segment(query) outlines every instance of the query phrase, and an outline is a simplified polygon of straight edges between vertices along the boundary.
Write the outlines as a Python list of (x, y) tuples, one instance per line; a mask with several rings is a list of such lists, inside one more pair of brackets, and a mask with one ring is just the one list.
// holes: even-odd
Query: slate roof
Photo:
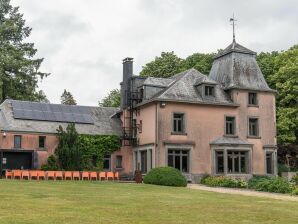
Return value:
[[(62, 122), (44, 121), (17, 119), (13, 118), (13, 112), (11, 104), (12, 100), (5, 100), (0, 106), (0, 129), (3, 131), (28, 132), (39, 133), (57, 133), (56, 129), (61, 125), (63, 128), (67, 128), (67, 123)], [(76, 124), (76, 128), (78, 133), (82, 134), (101, 135), (111, 135), (109, 134), (121, 135), (121, 123), (119, 118), (112, 116), (119, 110), (118, 108), (98, 107), (88, 107), (90, 110), (91, 116), (95, 124)]]
[(158, 86), (162, 87), (166, 87), (170, 85), (174, 80), (175, 79), (169, 78), (160, 78), (152, 77), (148, 77), (143, 84), (144, 85)]
[(230, 53), (233, 52), (235, 52), (247, 54), (256, 55), (256, 52), (253, 51), (239, 44), (235, 41), (234, 40), (231, 44), (222, 51), (220, 52), (214, 57), (215, 59)]
[[(189, 70), (185, 71), (173, 76), (174, 80), (171, 84), (159, 93), (150, 100), (168, 101), (183, 102), (195, 103), (206, 104), (212, 104), (227, 105), (236, 106), (229, 97), (219, 86), (215, 85), (215, 97), (204, 97), (195, 85), (198, 82), (205, 80), (209, 80), (207, 76), (201, 73), (194, 69)], [(211, 80), (212, 83), (217, 83), (215, 82)]]
[(211, 84), (216, 85), (217, 83), (217, 82), (211, 79), (204, 75), (205, 76), (203, 76), (199, 78), (198, 79), (195, 84), (196, 87), (196, 85), (205, 84)]
[(255, 52), (248, 49), (235, 42), (228, 46), (225, 50), (215, 57), (209, 76), (210, 78), (219, 83), (222, 88), (226, 90), (235, 88), (240, 89), (262, 91), (275, 92), (275, 90), (270, 89), (259, 67), (255, 58)]
[(222, 137), (218, 138), (210, 142), (210, 145), (252, 145), (252, 144), (248, 142), (237, 137)]

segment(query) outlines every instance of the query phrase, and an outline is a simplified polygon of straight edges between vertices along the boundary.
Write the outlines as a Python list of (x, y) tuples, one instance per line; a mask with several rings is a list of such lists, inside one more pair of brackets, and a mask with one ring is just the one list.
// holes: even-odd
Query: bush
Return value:
[(272, 177), (264, 175), (255, 175), (249, 180), (248, 184), (248, 188), (253, 189), (255, 189), (257, 184), (261, 181), (268, 180), (272, 179)]
[(170, 167), (160, 167), (150, 170), (149, 172), (144, 178), (144, 183), (147, 184), (152, 184), (159, 185), (170, 186), (185, 187), (187, 184), (187, 182), (185, 178), (181, 173), (181, 172), (174, 168)]
[(208, 186), (215, 187), (221, 187), (238, 188), (246, 188), (247, 186), (247, 182), (243, 180), (239, 180), (228, 177), (222, 176), (217, 177), (213, 177), (209, 176), (209, 177), (202, 178), (201, 183)]
[(298, 195), (298, 187), (294, 188), (291, 194), (294, 195)]
[(291, 182), (292, 182), (296, 185), (298, 186), (298, 172), (292, 177)]
[(52, 156), (49, 156), (47, 160), (47, 164), (43, 164), (41, 167), (41, 169), (46, 171), (48, 170), (52, 170), (54, 171), (59, 169), (59, 166), (58, 166), (56, 157), (54, 155), (50, 155)]
[(253, 180), (254, 182), (253, 186), (251, 183), (249, 186), (254, 189), (258, 191), (262, 191), (278, 193), (291, 193), (293, 189), (293, 187), (286, 179), (279, 177), (273, 177), (269, 178), (261, 178)]

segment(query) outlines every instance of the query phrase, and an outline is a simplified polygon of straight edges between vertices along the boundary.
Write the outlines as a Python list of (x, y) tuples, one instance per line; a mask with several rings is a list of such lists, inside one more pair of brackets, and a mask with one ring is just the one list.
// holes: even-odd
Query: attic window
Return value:
[(209, 96), (214, 97), (214, 86), (205, 86), (205, 96)]

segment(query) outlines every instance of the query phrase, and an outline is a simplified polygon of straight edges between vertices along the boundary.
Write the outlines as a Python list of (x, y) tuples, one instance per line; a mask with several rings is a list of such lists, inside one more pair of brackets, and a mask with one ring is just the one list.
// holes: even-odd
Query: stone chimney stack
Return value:
[(128, 99), (128, 94), (130, 90), (130, 81), (133, 74), (133, 58), (132, 58), (126, 57), (128, 58), (123, 59), (123, 80), (121, 84), (121, 109), (125, 109), (129, 104)]

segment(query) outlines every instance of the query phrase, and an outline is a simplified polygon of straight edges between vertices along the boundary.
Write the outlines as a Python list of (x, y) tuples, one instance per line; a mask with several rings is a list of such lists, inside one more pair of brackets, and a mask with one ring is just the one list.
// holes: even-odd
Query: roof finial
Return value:
[(234, 17), (234, 13), (233, 12), (233, 16), (231, 19), (230, 17), (230, 22), (232, 22), (232, 24), (231, 24), (233, 27), (233, 44), (235, 41), (235, 22), (237, 21)]

